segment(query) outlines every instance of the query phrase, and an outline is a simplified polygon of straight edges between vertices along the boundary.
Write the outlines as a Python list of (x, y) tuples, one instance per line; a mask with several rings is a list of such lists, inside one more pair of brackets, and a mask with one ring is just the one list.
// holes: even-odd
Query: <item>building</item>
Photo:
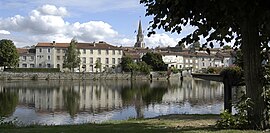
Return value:
[[(99, 41), (101, 42), (85, 43), (77, 43), (77, 48), (80, 52), (80, 56), (81, 60), (80, 67), (75, 70), (75, 71), (86, 72), (90, 72), (103, 71), (108, 69), (106, 68), (114, 68), (118, 67), (118, 64), (120, 64), (123, 53), (121, 48), (105, 43), (107, 42)], [(70, 44), (68, 43), (56, 43), (55, 41), (51, 43), (38, 43), (36, 46), (36, 59), (37, 59), (35, 64), (40, 68), (60, 68), (60, 70), (63, 70), (63, 63), (67, 49), (68, 48)], [(95, 68), (95, 65), (98, 60), (102, 65), (101, 69), (97, 68)]]
[(18, 67), (21, 68), (34, 68), (36, 67), (35, 63), (36, 61), (35, 52), (36, 52), (35, 48), (31, 47), (32, 48), (17, 48), (17, 51), (19, 55), (19, 62)]
[(144, 37), (142, 29), (141, 21), (140, 19), (139, 23), (137, 35), (137, 41), (134, 46), (136, 48), (145, 48)]

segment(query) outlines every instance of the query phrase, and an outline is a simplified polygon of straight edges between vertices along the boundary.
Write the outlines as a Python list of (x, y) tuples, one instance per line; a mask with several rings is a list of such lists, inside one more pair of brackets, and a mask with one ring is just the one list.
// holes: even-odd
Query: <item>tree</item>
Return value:
[(4, 68), (8, 67), (8, 68), (12, 67), (16, 67), (18, 65), (19, 61), (19, 55), (17, 51), (16, 47), (12, 41), (11, 40), (3, 39), (1, 40), (0, 41), (0, 66), (3, 66)]
[(160, 54), (151, 52), (147, 52), (142, 58), (142, 62), (143, 61), (147, 64), (151, 66), (154, 71), (163, 71), (167, 69), (166, 65), (165, 64), (162, 59), (162, 56)]
[(263, 78), (263, 74), (261, 62), (262, 60), (261, 51), (264, 47), (268, 53), (269, 49), (270, 49), (268, 45), (270, 38), (270, 8), (268, 5), (266, 0), (251, 0), (247, 1), (233, 0), (177, 0), (141, 0), (139, 1), (147, 7), (146, 12), (146, 16), (154, 16), (152, 21), (150, 23), (149, 31), (148, 35), (154, 34), (156, 29), (163, 28), (165, 31), (181, 33), (183, 26), (190, 25), (196, 28), (192, 33), (188, 35), (179, 42), (180, 44), (184, 42), (188, 44), (193, 43), (201, 39), (199, 37), (203, 37), (208, 41), (203, 46), (209, 45), (213, 48), (213, 42), (220, 43), (221, 47), (226, 42), (230, 42), (234, 40), (234, 45), (236, 46), (240, 45), (243, 53), (244, 71), (244, 77), (246, 86), (246, 90), (247, 97), (251, 98), (254, 104), (252, 106), (253, 110), (248, 110), (248, 117), (251, 122), (251, 126), (254, 128), (259, 128), (263, 129), (268, 127), (268, 120), (264, 112), (266, 108), (264, 100), (262, 96), (263, 90), (263, 80), (258, 80)]
[(151, 68), (151, 66), (150, 66), (143, 61), (137, 63), (138, 67), (138, 69), (141, 73), (142, 72), (146, 74), (150, 74)]
[(134, 63), (134, 62), (130, 56), (124, 56), (122, 59), (121, 63), (120, 64), (122, 68), (122, 70), (126, 72), (130, 72), (132, 69), (132, 65), (130, 65)]
[(69, 46), (67, 51), (65, 55), (65, 60), (64, 58), (63, 66), (64, 68), (68, 68), (73, 71), (75, 70), (73, 69), (80, 66), (80, 59), (79, 57), (80, 53), (78, 49), (77, 51), (76, 44), (77, 46), (77, 41), (74, 39), (72, 39), (70, 43), (70, 46)]
[(230, 45), (227, 45), (223, 46), (224, 51), (225, 50), (229, 50), (232, 49)]
[(97, 59), (95, 63), (96, 72), (99, 68), (100, 73), (101, 71), (102, 64), (101, 61)]

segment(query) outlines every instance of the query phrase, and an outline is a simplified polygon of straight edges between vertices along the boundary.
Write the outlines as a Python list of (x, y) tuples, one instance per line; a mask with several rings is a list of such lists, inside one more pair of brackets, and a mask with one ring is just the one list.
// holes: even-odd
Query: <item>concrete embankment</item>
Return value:
[[(134, 80), (150, 80), (152, 77), (152, 80), (166, 80), (168, 76), (167, 75), (163, 73), (153, 72), (152, 71), (150, 75), (138, 74), (133, 74), (132, 78), (131, 75), (131, 73), (61, 73), (63, 72), (55, 73), (18, 73), (4, 72), (0, 72), (0, 80), (130, 80), (131, 78)], [(175, 79), (180, 78), (180, 74), (171, 74), (170, 78), (171, 78)]]

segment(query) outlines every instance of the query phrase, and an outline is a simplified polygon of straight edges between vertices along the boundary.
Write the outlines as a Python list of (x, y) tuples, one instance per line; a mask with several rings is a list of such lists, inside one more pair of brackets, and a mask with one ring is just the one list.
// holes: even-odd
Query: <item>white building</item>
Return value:
[[(81, 63), (79, 69), (78, 67), (78, 71), (93, 72), (99, 71), (103, 71), (107, 69), (108, 68), (116, 68), (121, 62), (121, 60), (123, 53), (121, 48), (108, 44), (105, 42), (99, 41), (101, 42), (95, 43), (77, 43), (77, 48), (80, 52)], [(36, 46), (36, 61), (37, 67), (42, 68), (58, 68), (63, 69), (63, 63), (67, 49), (68, 48), (70, 44), (68, 43), (58, 43), (55, 42), (51, 43), (38, 43)], [(102, 65), (101, 70), (99, 68), (95, 68), (96, 61), (99, 61)]]

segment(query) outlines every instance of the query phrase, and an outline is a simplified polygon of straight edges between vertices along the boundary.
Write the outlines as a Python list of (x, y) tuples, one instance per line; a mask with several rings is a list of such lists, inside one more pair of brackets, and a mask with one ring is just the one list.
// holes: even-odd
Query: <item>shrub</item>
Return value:
[(207, 73), (215, 74), (219, 74), (222, 70), (222, 67), (208, 67), (207, 69)]
[(216, 125), (218, 128), (222, 128), (239, 129), (248, 129), (250, 125), (250, 121), (248, 121), (248, 116), (247, 112), (248, 110), (252, 110), (251, 105), (254, 103), (252, 103), (250, 98), (247, 98), (245, 94), (243, 94), (240, 98), (240, 99), (234, 106), (237, 112), (235, 115), (233, 115), (226, 110), (219, 115), (221, 115), (221, 119), (217, 121)]
[(20, 72), (18, 73), (25, 72), (44, 72), (49, 73), (60, 72), (60, 68), (7, 68), (9, 69), (4, 69), (4, 71), (9, 72)]

